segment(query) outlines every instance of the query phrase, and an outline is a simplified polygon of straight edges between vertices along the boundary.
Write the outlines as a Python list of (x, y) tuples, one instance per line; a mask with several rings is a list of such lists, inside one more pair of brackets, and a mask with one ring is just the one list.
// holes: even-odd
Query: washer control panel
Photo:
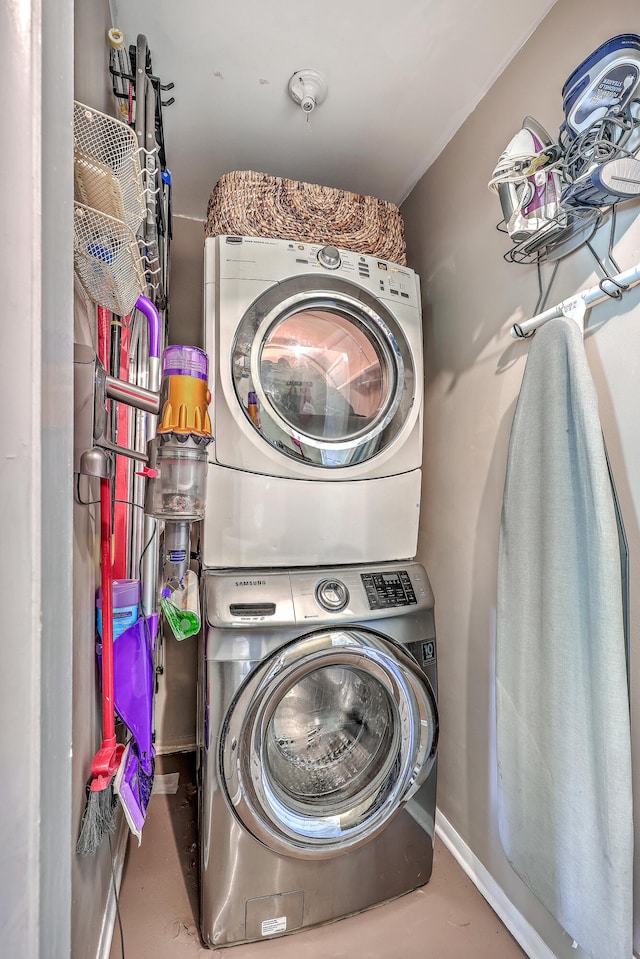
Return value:
[(416, 596), (408, 572), (404, 570), (384, 572), (371, 572), (361, 574), (361, 578), (367, 597), (370, 609), (374, 610), (413, 605), (417, 603)]
[(317, 584), (315, 592), (316, 600), (322, 608), (328, 611), (338, 611), (344, 609), (349, 600), (349, 592), (344, 583), (337, 579), (324, 579)]
[(431, 638), (434, 598), (426, 572), (420, 564), (406, 560), (395, 563), (358, 565), (325, 568), (309, 567), (287, 571), (270, 569), (206, 570), (204, 574), (205, 603), (207, 620), (210, 626), (244, 629), (250, 627), (270, 630), (274, 627), (298, 624), (318, 624), (322, 626), (391, 619), (404, 615), (424, 614), (428, 619), (424, 639)]

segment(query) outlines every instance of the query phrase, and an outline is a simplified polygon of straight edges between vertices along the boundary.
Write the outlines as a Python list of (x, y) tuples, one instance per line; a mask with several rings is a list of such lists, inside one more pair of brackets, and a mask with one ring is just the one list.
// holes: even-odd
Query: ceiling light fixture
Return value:
[(326, 79), (319, 71), (312, 69), (302, 69), (293, 74), (288, 85), (289, 94), (292, 100), (300, 106), (303, 112), (308, 115), (326, 99), (328, 89)]

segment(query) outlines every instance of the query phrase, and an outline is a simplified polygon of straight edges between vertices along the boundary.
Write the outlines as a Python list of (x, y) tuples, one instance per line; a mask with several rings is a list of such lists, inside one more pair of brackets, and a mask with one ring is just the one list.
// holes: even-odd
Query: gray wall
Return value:
[(3, 954), (34, 959), (69, 955), (70, 835), (69, 799), (71, 754), (71, 643), (70, 570), (58, 557), (71, 554), (71, 390), (70, 386), (72, 285), (71, 247), (71, 77), (60, 65), (59, 51), (72, 49), (72, 3), (43, 0), (42, 4), (5, 4), (0, 11), (0, 79), (7, 96), (3, 118), (3, 144), (0, 156), (4, 225), (0, 235), (0, 281), (4, 319), (0, 327), (0, 406), (2, 410), (3, 448), (0, 475), (0, 520), (3, 536), (0, 570), (4, 591), (0, 653), (0, 756), (4, 813), (0, 827), (0, 938)]
[[(71, 803), (72, 847), (70, 851), (72, 867), (71, 954), (74, 959), (96, 956), (103, 932), (103, 920), (111, 883), (111, 868), (108, 843), (103, 843), (95, 856), (79, 859), (74, 850), (86, 801), (85, 785), (89, 778), (91, 762), (101, 740), (101, 708), (97, 693), (95, 647), (95, 593), (100, 577), (100, 528), (98, 508), (73, 504), (73, 697), (73, 757)], [(96, 3), (84, 3), (79, 0), (75, 4), (74, 98), (95, 108), (114, 115), (109, 83), (107, 32), (111, 25), (107, 0)], [(96, 346), (97, 330), (96, 306), (87, 301), (80, 287), (76, 288), (73, 333), (74, 341)], [(83, 499), (94, 500), (99, 497), (99, 486), (94, 482), (92, 489), (84, 478), (80, 487)]]
[[(494, 646), (498, 532), (509, 433), (529, 344), (510, 340), (510, 324), (531, 316), (537, 299), (536, 267), (511, 265), (502, 260), (510, 242), (494, 228), (501, 215), (498, 200), (486, 186), (498, 156), (529, 113), (556, 135), (561, 121), (561, 88), (569, 74), (602, 40), (638, 28), (635, 0), (613, 0), (605, 6), (592, 0), (560, 0), (403, 205), (410, 263), (421, 275), (424, 305), (426, 380), (424, 476), (419, 552), (433, 582), (439, 643), (439, 681), (442, 728), (439, 767), (438, 801), (441, 811), (500, 887), (560, 959), (577, 959), (581, 954), (514, 873), (504, 858), (497, 830), (494, 712)], [(591, 314), (585, 346), (599, 396), (601, 418), (618, 488), (630, 547), (632, 593), (631, 597), (632, 697), (639, 680), (640, 598), (636, 575), (640, 553), (640, 432), (637, 423), (640, 394), (640, 290), (627, 292), (622, 302), (598, 306)], [(596, 281), (593, 259), (581, 250), (560, 265), (549, 306)], [(640, 206), (634, 202), (621, 210), (616, 255), (623, 269), (640, 261)], [(639, 714), (632, 707), (636, 808), (640, 799)], [(598, 248), (606, 250), (606, 239), (598, 237)], [(640, 929), (636, 929), (635, 948), (640, 949)]]
[[(177, 642), (169, 628), (164, 628), (164, 676), (156, 697), (155, 716), (158, 753), (168, 753), (193, 748), (196, 740), (196, 693), (197, 639), (193, 637), (182, 642)], [(174, 215), (171, 251), (170, 307), (169, 318), (169, 342), (203, 347), (202, 311), (203, 297), (203, 260), (204, 222)], [(171, 159), (171, 145), (167, 144), (168, 166)]]

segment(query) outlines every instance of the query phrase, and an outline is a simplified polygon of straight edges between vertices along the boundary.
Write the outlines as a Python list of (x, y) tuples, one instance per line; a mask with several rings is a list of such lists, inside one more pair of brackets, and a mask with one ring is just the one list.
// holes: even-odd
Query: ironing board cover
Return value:
[(612, 488), (607, 465), (595, 391), (578, 326), (560, 318), (541, 326), (531, 346), (511, 433), (499, 544), (496, 672), (499, 827), (504, 852), (515, 871), (573, 939), (594, 959), (630, 959), (632, 952), (632, 864), (633, 844), (629, 707), (625, 651), (619, 539)]

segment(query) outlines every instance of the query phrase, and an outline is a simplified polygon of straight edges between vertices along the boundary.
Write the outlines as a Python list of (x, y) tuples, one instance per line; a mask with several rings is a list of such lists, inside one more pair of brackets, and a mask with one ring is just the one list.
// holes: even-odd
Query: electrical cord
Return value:
[[(79, 505), (84, 506), (96, 505), (100, 503), (99, 499), (87, 501), (83, 500), (80, 495), (80, 477), (84, 474), (77, 473), (76, 490), (76, 500)], [(118, 503), (138, 508), (144, 511), (144, 506), (138, 503), (136, 503), (130, 500), (118, 499), (114, 499), (112, 503)]]
[[(139, 610), (140, 614), (144, 620), (146, 636), (150, 649), (154, 651), (154, 643), (149, 624), (148, 613), (144, 608), (142, 593), (140, 595)], [(158, 522), (154, 517), (154, 525), (153, 530), (139, 557), (138, 566), (139, 581), (142, 582), (142, 562), (147, 550), (150, 546), (156, 536), (158, 528)], [(158, 690), (158, 675), (164, 671), (162, 666), (157, 666), (156, 657), (154, 657), (154, 670), (156, 677), (156, 693)], [(159, 627), (156, 636), (155, 651), (158, 653), (161, 641), (161, 633)]]
[[(156, 535), (157, 531), (157, 521), (154, 517), (154, 525), (153, 530), (139, 557), (138, 566), (139, 581), (142, 582), (142, 563), (145, 555)], [(147, 637), (151, 644), (151, 637), (148, 622), (148, 614), (144, 607), (141, 593), (141, 598), (139, 604), (139, 609), (140, 613), (145, 620), (147, 628)]]
[(562, 174), (565, 181), (571, 183), (594, 167), (615, 158), (634, 155), (635, 150), (630, 152), (625, 148), (640, 123), (640, 119), (634, 116), (631, 109), (632, 105), (640, 106), (640, 101), (634, 99), (630, 101), (623, 110), (610, 111), (603, 117), (595, 121), (575, 137), (568, 136), (566, 127), (561, 133), (560, 141), (564, 156), (562, 162)]

